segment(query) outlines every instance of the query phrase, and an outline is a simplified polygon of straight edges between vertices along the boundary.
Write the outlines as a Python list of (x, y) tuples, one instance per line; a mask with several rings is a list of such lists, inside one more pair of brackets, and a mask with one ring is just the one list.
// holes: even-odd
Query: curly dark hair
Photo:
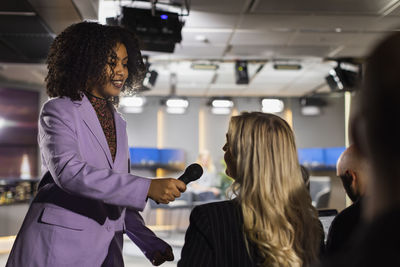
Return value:
[(46, 81), (47, 93), (50, 97), (59, 97), (66, 96), (73, 100), (81, 100), (83, 92), (88, 90), (93, 86), (102, 86), (107, 82), (106, 66), (108, 63), (113, 71), (115, 65), (115, 60), (117, 56), (113, 50), (117, 43), (123, 43), (126, 47), (128, 54), (128, 69), (129, 73), (122, 91), (126, 93), (129, 93), (142, 84), (145, 73), (145, 68), (135, 34), (127, 29), (117, 26), (111, 26), (103, 25), (93, 22), (81, 22), (70, 26), (57, 36), (51, 45), (47, 60), (48, 68), (48, 73), (45, 80)]

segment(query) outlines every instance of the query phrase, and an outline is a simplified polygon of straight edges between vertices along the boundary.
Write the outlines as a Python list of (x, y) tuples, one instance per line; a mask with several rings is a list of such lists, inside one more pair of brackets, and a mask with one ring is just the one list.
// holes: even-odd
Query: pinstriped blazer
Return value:
[(181, 258), (178, 263), (178, 267), (211, 267), (216, 266), (220, 267), (251, 266), (257, 266), (252, 260), (247, 251), (244, 240), (244, 236), (242, 232), (243, 224), (243, 219), (241, 210), (239, 204), (234, 200), (226, 201), (205, 204), (195, 207), (192, 212), (190, 218), (190, 225), (186, 233), (184, 246), (182, 250)]

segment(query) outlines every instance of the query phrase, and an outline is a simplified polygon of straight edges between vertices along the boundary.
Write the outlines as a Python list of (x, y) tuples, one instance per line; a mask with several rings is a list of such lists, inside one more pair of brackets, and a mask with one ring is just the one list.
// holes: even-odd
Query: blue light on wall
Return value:
[(150, 148), (146, 148), (131, 147), (130, 150), (131, 167), (148, 168), (152, 169), (157, 168), (164, 168), (176, 170), (183, 170), (185, 166), (186, 159), (184, 150), (180, 149), (164, 149)]
[(134, 165), (145, 165), (150, 166), (154, 165), (159, 164), (160, 160), (160, 156), (159, 152), (157, 148), (138, 148), (134, 147), (136, 148), (131, 148), (129, 149), (130, 153), (131, 164)]
[(299, 163), (311, 169), (321, 169), (332, 170), (336, 168), (336, 163), (339, 157), (345, 149), (345, 147), (332, 147), (328, 148), (308, 148), (298, 149)]
[(163, 13), (160, 17), (161, 19), (166, 20), (168, 19), (168, 15), (164, 14)]

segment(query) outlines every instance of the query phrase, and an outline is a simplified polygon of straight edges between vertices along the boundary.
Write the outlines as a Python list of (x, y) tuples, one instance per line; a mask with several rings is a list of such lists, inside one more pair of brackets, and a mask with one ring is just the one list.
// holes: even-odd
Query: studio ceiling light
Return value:
[(212, 104), (211, 102), (212, 107), (217, 108), (229, 108), (233, 107), (233, 101), (228, 99), (216, 99), (212, 100)]
[(192, 69), (197, 70), (217, 70), (219, 67), (219, 65), (212, 63), (192, 63), (191, 66)]
[(189, 104), (188, 100), (181, 98), (170, 98), (166, 100), (166, 106), (172, 108), (186, 108), (190, 105)]
[(275, 63), (273, 66), (274, 69), (277, 70), (301, 70), (302, 66), (299, 64), (293, 64), (285, 63), (287, 64), (281, 63)]
[(142, 96), (133, 96), (129, 97), (122, 97), (120, 101), (120, 105), (122, 112), (127, 113), (139, 113), (143, 112), (143, 107), (146, 102), (146, 98)]
[(170, 96), (170, 97), (161, 101), (162, 104), (166, 106), (166, 112), (170, 114), (184, 114), (186, 111), (189, 105), (189, 101), (186, 98), (174, 96)]
[(222, 107), (218, 107), (220, 108), (213, 107), (211, 110), (212, 113), (218, 115), (227, 115), (231, 113), (231, 109), (230, 108)]
[(278, 99), (265, 98), (261, 100), (262, 108), (262, 112), (267, 113), (279, 113), (283, 111), (284, 109), (284, 103), (282, 100)]
[(321, 114), (321, 110), (320, 107), (316, 106), (304, 106), (302, 107), (301, 108), (301, 114), (304, 116), (317, 116)]
[(144, 97), (140, 96), (133, 96), (131, 97), (125, 97), (121, 98), (120, 105), (120, 106), (125, 107), (142, 107), (145, 103), (146, 99)]
[(186, 112), (186, 108), (178, 107), (167, 107), (166, 109), (167, 113), (172, 114), (184, 114)]

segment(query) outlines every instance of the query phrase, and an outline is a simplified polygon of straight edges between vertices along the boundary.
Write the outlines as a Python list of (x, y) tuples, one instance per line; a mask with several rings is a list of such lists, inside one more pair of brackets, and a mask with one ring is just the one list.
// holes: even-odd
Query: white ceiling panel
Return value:
[[(373, 45), (385, 35), (395, 29), (400, 29), (400, 0), (216, 0), (191, 0), (192, 8), (189, 16), (182, 18), (186, 21), (182, 31), (183, 41), (176, 45), (175, 53), (166, 53), (143, 51), (144, 55), (149, 55), (152, 65), (150, 69), (156, 70), (159, 74), (155, 87), (144, 95), (168, 95), (170, 91), (170, 73), (177, 73), (177, 93), (182, 95), (203, 96), (231, 95), (240, 96), (284, 96), (301, 95), (324, 83), (324, 78), (331, 67), (328, 62), (321, 61), (327, 57), (364, 57)], [(80, 0), (28, 0), (54, 31), (58, 33), (73, 22), (88, 18), (72, 2)], [(1, 64), (0, 75), (2, 79), (44, 85), (43, 80), (46, 74), (45, 66)], [(269, 61), (258, 74), (252, 77), (262, 62), (248, 64), (248, 72), (251, 81), (249, 85), (235, 85), (234, 61), (239, 59), (256, 60), (264, 60)], [(272, 68), (274, 60), (298, 60), (304, 67), (299, 71), (277, 71)], [(220, 65), (217, 71), (204, 71), (191, 69), (192, 61), (211, 62)], [(100, 5), (106, 1), (107, 11), (112, 10), (114, 15), (119, 12), (119, 4), (131, 4), (131, 1), (100, 0)], [(92, 4), (98, 0), (91, 0)]]
[(344, 47), (332, 56), (337, 57), (363, 57), (367, 55), (370, 50), (373, 46), (370, 48), (363, 46), (355, 46), (349, 45)]
[(349, 14), (379, 15), (393, 4), (394, 0), (364, 1), (366, 0), (326, 0), (322, 1), (318, 0), (304, 0), (300, 1), (296, 0), (269, 0), (267, 1), (256, 1), (256, 4), (252, 7), (251, 12), (260, 14), (275, 13), (284, 13), (297, 14), (301, 13), (310, 14), (344, 14), (351, 15)]
[(328, 46), (317, 46), (313, 45), (305, 46), (281, 46), (243, 45), (234, 45), (229, 53), (231, 55), (235, 55), (239, 57), (245, 56), (262, 59), (287, 58), (315, 57), (325, 57), (335, 48)]
[(202, 45), (206, 45), (207, 47), (212, 46), (225, 46), (231, 34), (231, 31), (227, 32), (221, 32), (199, 31), (194, 32), (190, 31), (187, 31), (183, 30), (182, 33), (182, 45), (192, 45), (197, 46)]
[(315, 45), (330, 46), (344, 45), (354, 38), (354, 33), (342, 33), (344, 32), (336, 33), (330, 33), (310, 32), (299, 32), (293, 35), (290, 45), (300, 46), (304, 46), (308, 45), (313, 46)]
[(388, 15), (393, 16), (400, 16), (400, 4), (398, 4), (397, 7), (393, 8), (390, 13), (389, 11), (388, 14)]
[(381, 31), (385, 32), (388, 31), (399, 30), (400, 28), (400, 16), (388, 16), (384, 17), (380, 17), (373, 20), (371, 24), (368, 25), (368, 29), (366, 30), (373, 31)]
[(195, 28), (224, 29), (232, 29), (237, 21), (238, 17), (235, 13), (234, 15), (231, 14), (223, 14), (219, 13), (207, 12), (191, 11), (189, 17), (184, 17), (185, 23), (184, 29), (187, 28)]
[(277, 93), (277, 95), (282, 96), (302, 96), (307, 94), (313, 91), (319, 86), (322, 84), (320, 83), (325, 83), (325, 81), (321, 81), (322, 82), (297, 83), (296, 83), (289, 85)]
[(243, 32), (238, 31), (234, 33), (231, 43), (233, 45), (278, 45), (287, 44), (294, 33), (288, 32), (274, 32), (270, 31), (266, 32), (262, 31)]
[(247, 0), (195, 0), (191, 0), (191, 8), (192, 10), (201, 11), (213, 12), (226, 13), (240, 13), (243, 8), (247, 2), (250, 2)]
[(344, 31), (355, 31), (368, 29), (368, 25), (374, 24), (378, 17), (372, 16), (340, 16), (328, 15), (324, 16), (318, 15), (302, 15), (294, 14), (288, 15), (266, 14), (261, 15), (253, 14), (251, 15), (244, 15), (238, 27), (240, 29), (267, 30), (285, 31), (286, 30), (297, 30), (299, 29), (304, 30), (311, 29), (318, 30), (333, 31), (338, 28), (340, 28)]
[(218, 45), (204, 44), (200, 44), (195, 46), (190, 44), (187, 45), (184, 43), (180, 44), (176, 44), (175, 49), (173, 56), (177, 58), (201, 59), (204, 58), (204, 59), (221, 58), (225, 49), (225, 45), (217, 46)]

